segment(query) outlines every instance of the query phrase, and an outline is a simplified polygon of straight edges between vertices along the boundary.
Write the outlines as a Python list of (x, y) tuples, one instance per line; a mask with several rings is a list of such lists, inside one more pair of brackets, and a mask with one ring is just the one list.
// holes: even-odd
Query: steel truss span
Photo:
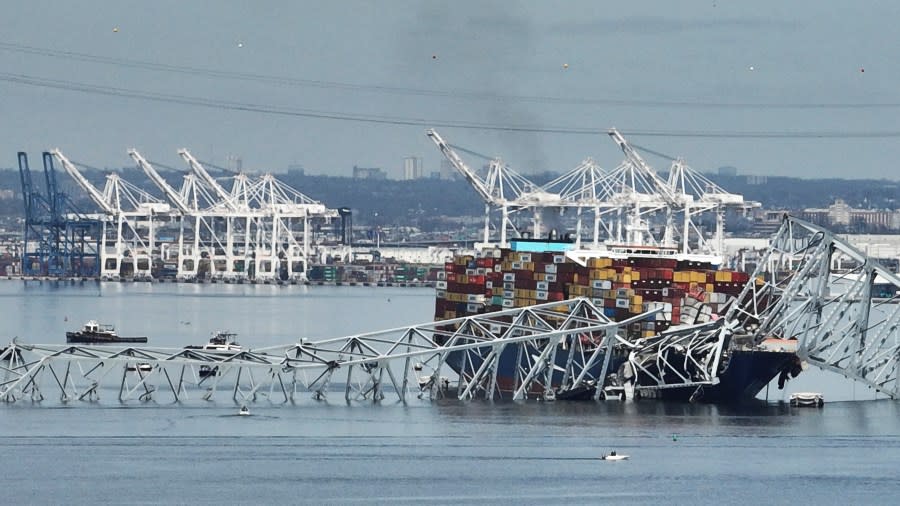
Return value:
[(900, 278), (879, 263), (825, 229), (787, 215), (758, 266), (750, 282), (727, 315), (727, 319), (760, 342), (767, 338), (797, 339), (799, 357), (817, 367), (835, 372), (865, 384), (893, 398), (900, 396), (900, 379), (897, 374), (900, 357), (900, 297)]
[[(633, 321), (611, 322), (587, 299), (572, 300), (339, 338), (228, 353), (191, 349), (97, 346), (33, 345), (13, 342), (0, 353), (0, 398), (7, 402), (26, 400), (40, 401), (53, 395), (62, 401), (99, 401), (101, 396), (111, 395), (120, 401), (178, 402), (229, 397), (239, 404), (264, 399), (273, 402), (293, 402), (299, 394), (323, 400), (341, 391), (346, 401), (379, 401), (390, 395), (403, 402), (411, 395), (430, 398), (449, 396), (461, 399), (551, 397), (583, 386), (607, 376), (610, 348), (633, 345), (617, 335), (617, 329)], [(522, 357), (511, 389), (503, 390), (498, 386), (499, 356), (505, 353), (516, 353)], [(569, 352), (561, 367), (555, 355), (562, 350)], [(456, 374), (449, 366), (448, 359), (461, 364)], [(653, 315), (648, 313), (632, 320)]]

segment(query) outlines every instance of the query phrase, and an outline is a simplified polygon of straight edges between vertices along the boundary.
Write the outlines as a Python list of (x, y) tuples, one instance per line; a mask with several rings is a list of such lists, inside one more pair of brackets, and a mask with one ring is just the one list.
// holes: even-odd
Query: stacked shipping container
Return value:
[(749, 279), (746, 273), (713, 269), (711, 264), (656, 257), (631, 257), (626, 259), (590, 258), (584, 267), (568, 259), (563, 253), (540, 252), (522, 252), (509, 249), (486, 249), (473, 256), (458, 256), (438, 274), (435, 319), (440, 320), (578, 297), (590, 298), (611, 320), (620, 321), (649, 310), (662, 309), (652, 320), (633, 324), (627, 331), (630, 337), (650, 337), (672, 325), (706, 322), (725, 309), (726, 304), (739, 293)]

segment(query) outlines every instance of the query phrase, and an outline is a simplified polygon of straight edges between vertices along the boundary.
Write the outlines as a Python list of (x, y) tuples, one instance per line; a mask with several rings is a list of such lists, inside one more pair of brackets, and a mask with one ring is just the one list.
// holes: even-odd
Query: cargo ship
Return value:
[[(580, 297), (588, 298), (611, 321), (622, 321), (648, 311), (659, 310), (651, 320), (631, 324), (622, 332), (628, 340), (652, 345), (653, 341), (704, 325), (713, 325), (751, 280), (749, 274), (718, 268), (708, 257), (679, 254), (675, 248), (610, 246), (601, 251), (576, 250), (571, 242), (543, 240), (513, 240), (508, 248), (493, 247), (481, 249), (473, 255), (459, 255), (445, 265), (436, 282), (435, 320), (442, 320)], [(795, 343), (772, 340), (758, 344), (735, 334), (722, 354), (716, 382), (702, 387), (693, 386), (631, 390), (634, 397), (647, 396), (670, 400), (728, 403), (754, 398), (767, 384), (780, 374), (788, 376), (800, 373)], [(610, 358), (607, 378), (599, 378), (602, 359), (588, 374), (595, 379), (577, 392), (561, 392), (558, 398), (602, 398), (611, 394), (622, 396), (627, 385), (653, 385), (656, 380), (647, 371), (658, 366), (655, 354), (637, 358), (647, 363), (647, 368), (637, 369), (629, 359), (630, 349), (616, 348)], [(525, 366), (530, 356), (510, 349), (502, 353), (498, 362), (497, 387), (502, 392), (514, 391), (516, 370)], [(666, 369), (655, 376), (693, 377), (691, 361), (677, 355), (680, 351), (673, 349)], [(569, 359), (569, 351), (560, 347), (555, 355), (554, 388), (563, 378), (563, 367)], [(449, 355), (446, 362), (458, 373), (463, 370), (464, 360), (473, 360), (461, 352)], [(605, 389), (597, 396), (595, 388)]]
[(118, 336), (113, 326), (106, 324), (100, 324), (93, 320), (89, 320), (80, 331), (66, 332), (67, 343), (82, 344), (108, 344), (131, 343), (147, 343), (148, 337), (126, 337)]

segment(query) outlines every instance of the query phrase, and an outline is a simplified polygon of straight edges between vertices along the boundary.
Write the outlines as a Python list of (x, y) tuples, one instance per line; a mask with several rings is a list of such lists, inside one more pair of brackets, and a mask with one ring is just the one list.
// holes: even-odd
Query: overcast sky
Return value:
[[(556, 2), (468, 1), (90, 1), (68, 2), (33, 0), (5, 2), (0, 25), (0, 166), (14, 166), (16, 151), (38, 152), (57, 146), (73, 160), (100, 167), (129, 165), (126, 149), (134, 146), (148, 159), (182, 168), (175, 150), (186, 146), (199, 158), (223, 165), (226, 155), (238, 155), (248, 169), (281, 170), (298, 163), (310, 173), (349, 175), (353, 165), (382, 167), (399, 178), (404, 156), (422, 156), (427, 173), (437, 169), (441, 156), (423, 132), (433, 124), (449, 142), (484, 154), (501, 156), (518, 171), (567, 170), (589, 155), (606, 168), (615, 168), (623, 156), (603, 132), (614, 125), (636, 144), (685, 158), (688, 164), (704, 171), (731, 164), (744, 174), (900, 179), (900, 62), (898, 58), (900, 2), (727, 1)], [(654, 166), (667, 167), (665, 160), (647, 156)], [(474, 166), (482, 161), (465, 155)]]

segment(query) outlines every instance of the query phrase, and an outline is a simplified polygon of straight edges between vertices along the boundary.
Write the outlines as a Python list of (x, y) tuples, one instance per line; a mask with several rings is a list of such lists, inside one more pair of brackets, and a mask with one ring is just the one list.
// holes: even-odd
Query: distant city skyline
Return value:
[[(244, 170), (277, 170), (303, 165), (306, 173), (349, 176), (354, 165), (383, 168), (392, 179), (403, 177), (403, 157), (421, 157), (424, 176), (440, 171), (441, 155), (423, 133), (435, 126), (449, 142), (503, 160), (522, 174), (575, 167), (587, 156), (611, 170), (623, 157), (603, 132), (617, 126), (632, 143), (684, 159), (702, 172), (733, 165), (741, 174), (900, 179), (893, 167), (899, 156), (900, 69), (893, 48), (900, 46), (895, 20), (900, 18), (900, 3), (824, 4), (810, 0), (779, 2), (652, 1), (612, 5), (584, 0), (561, 3), (491, 1), (442, 3), (402, 1), (273, 2), (266, 7), (229, 0), (209, 4), (163, 1), (148, 3), (88, 0), (72, 4), (38, 0), (6, 4), (0, 23), (0, 108), (7, 120), (0, 124), (0, 166), (15, 166), (15, 151), (35, 153), (58, 146), (73, 159), (103, 168), (130, 165), (125, 149), (135, 147), (151, 159), (180, 168), (176, 150), (185, 146), (199, 157), (226, 166), (226, 156), (240, 157)], [(648, 161), (662, 171), (667, 160), (647, 154)], [(463, 155), (473, 167), (483, 160)]]

